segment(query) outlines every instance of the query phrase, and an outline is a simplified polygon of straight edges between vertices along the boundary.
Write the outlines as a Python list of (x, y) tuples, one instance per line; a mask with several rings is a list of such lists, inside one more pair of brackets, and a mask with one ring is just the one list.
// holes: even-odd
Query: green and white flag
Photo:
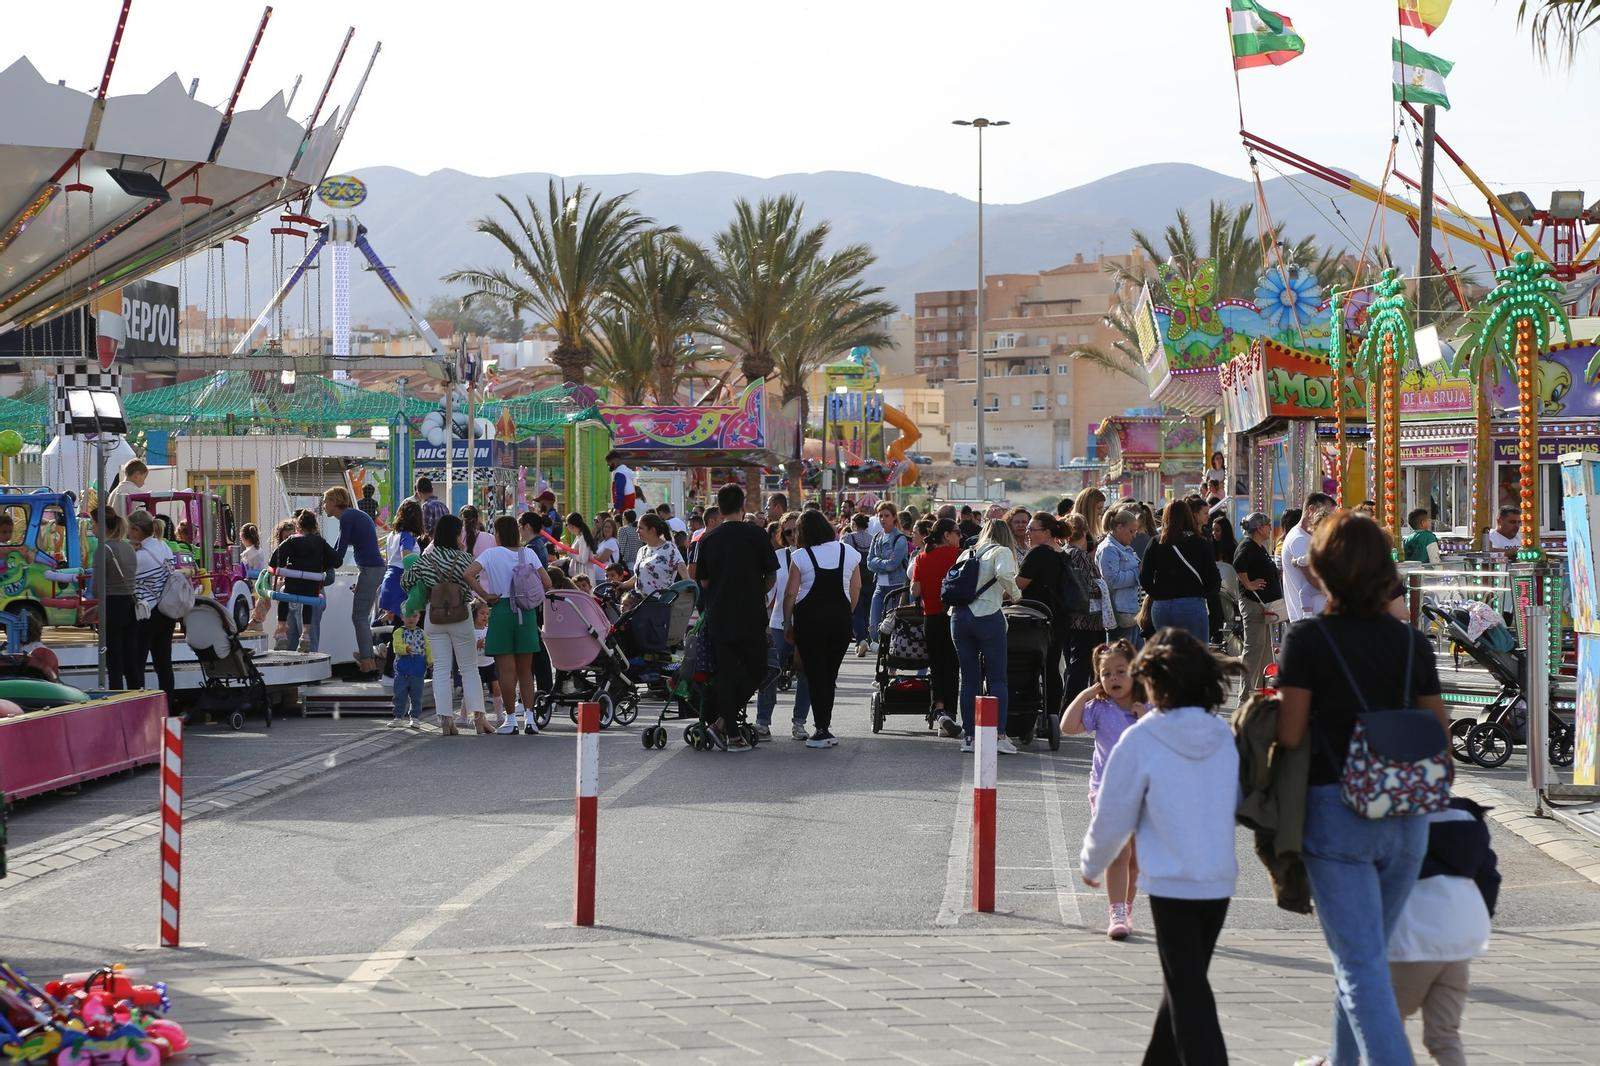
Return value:
[(1281, 65), (1301, 55), (1305, 49), (1305, 42), (1294, 31), (1292, 20), (1263, 6), (1255, 0), (1230, 0), (1230, 23), (1235, 71), (1267, 65)]
[(1449, 109), (1450, 105), (1446, 93), (1445, 79), (1454, 67), (1452, 62), (1414, 48), (1397, 38), (1393, 42), (1393, 96), (1396, 101), (1425, 105), (1430, 104)]

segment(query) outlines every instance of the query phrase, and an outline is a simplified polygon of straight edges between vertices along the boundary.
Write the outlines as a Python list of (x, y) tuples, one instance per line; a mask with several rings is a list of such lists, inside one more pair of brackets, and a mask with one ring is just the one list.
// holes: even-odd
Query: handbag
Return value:
[(169, 569), (155, 608), (164, 616), (175, 621), (181, 621), (194, 606), (196, 597), (194, 587), (187, 575), (174, 567)]
[(928, 660), (925, 617), (919, 605), (911, 604), (894, 609), (889, 635), (889, 655), (895, 659), (923, 662)]
[[(1341, 799), (1355, 814), (1369, 819), (1426, 814), (1444, 810), (1450, 802), (1453, 768), (1445, 731), (1431, 712), (1414, 708), (1371, 711), (1361, 689), (1323, 622), (1316, 622), (1361, 706), (1353, 729), (1340, 780)], [(1403, 698), (1410, 702), (1415, 642), (1408, 637)]]

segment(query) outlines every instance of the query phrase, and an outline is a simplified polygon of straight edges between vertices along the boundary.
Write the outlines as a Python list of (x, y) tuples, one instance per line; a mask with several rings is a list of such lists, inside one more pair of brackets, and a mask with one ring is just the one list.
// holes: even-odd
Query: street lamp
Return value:
[(976, 344), (975, 395), (977, 399), (976, 410), (976, 471), (978, 483), (982, 487), (986, 463), (984, 432), (984, 399), (983, 394), (984, 372), (985, 272), (984, 257), (983, 144), (983, 130), (992, 127), (1001, 127), (1011, 124), (1006, 120), (995, 120), (979, 117), (971, 120), (953, 120), (953, 124), (977, 129), (977, 162), (978, 166), (977, 199), (978, 216), (977, 233)]

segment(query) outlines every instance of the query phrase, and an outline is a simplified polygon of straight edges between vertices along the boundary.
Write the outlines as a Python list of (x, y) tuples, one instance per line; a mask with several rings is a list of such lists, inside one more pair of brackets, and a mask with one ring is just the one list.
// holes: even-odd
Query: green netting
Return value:
[(515, 425), (517, 439), (523, 439), (536, 434), (556, 430), (581, 421), (598, 418), (597, 397), (592, 389), (570, 387), (563, 385), (532, 392), (519, 397), (484, 402), (477, 406), (481, 416), (497, 423), (502, 411), (508, 411)]
[(51, 436), (51, 418), (49, 404), (46, 399), (49, 394), (48, 388), (40, 386), (16, 398), (0, 397), (0, 430), (14, 430), (29, 444), (43, 445)]
[(369, 389), (317, 375), (301, 375), (292, 387), (283, 385), (279, 373), (259, 371), (225, 371), (197, 380), (131, 394), (123, 404), (129, 421), (143, 428), (172, 427), (223, 429), (234, 433), (259, 426), (316, 429), (342, 425), (360, 426), (385, 425), (394, 421), (402, 410), (411, 418), (419, 418), (438, 407), (427, 401)]

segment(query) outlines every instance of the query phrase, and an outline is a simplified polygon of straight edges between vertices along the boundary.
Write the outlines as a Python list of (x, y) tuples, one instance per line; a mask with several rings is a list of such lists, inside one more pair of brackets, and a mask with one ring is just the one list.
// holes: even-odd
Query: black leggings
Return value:
[(797, 656), (808, 686), (814, 723), (817, 731), (829, 731), (836, 693), (838, 674), (852, 635), (847, 614), (842, 621), (828, 624), (809, 624), (803, 620), (797, 625), (794, 635)]
[(139, 624), (141, 638), (138, 658), (141, 686), (143, 679), (142, 669), (146, 656), (153, 662), (158, 688), (168, 695), (168, 714), (176, 713), (173, 704), (175, 693), (175, 683), (172, 664), (172, 643), (176, 621), (153, 607), (149, 617)]
[(106, 644), (108, 682), (110, 689), (135, 689), (143, 687), (141, 628), (136, 618), (133, 595), (107, 594), (103, 622)]
[(1149, 896), (1163, 978), (1163, 995), (1143, 1062), (1145, 1066), (1210, 1066), (1229, 1062), (1207, 971), (1231, 901), (1227, 898), (1199, 900)]
[(949, 613), (942, 612), (925, 616), (925, 628), (933, 703), (953, 718), (959, 718), (959, 705), (958, 686), (959, 668), (950, 628)]

